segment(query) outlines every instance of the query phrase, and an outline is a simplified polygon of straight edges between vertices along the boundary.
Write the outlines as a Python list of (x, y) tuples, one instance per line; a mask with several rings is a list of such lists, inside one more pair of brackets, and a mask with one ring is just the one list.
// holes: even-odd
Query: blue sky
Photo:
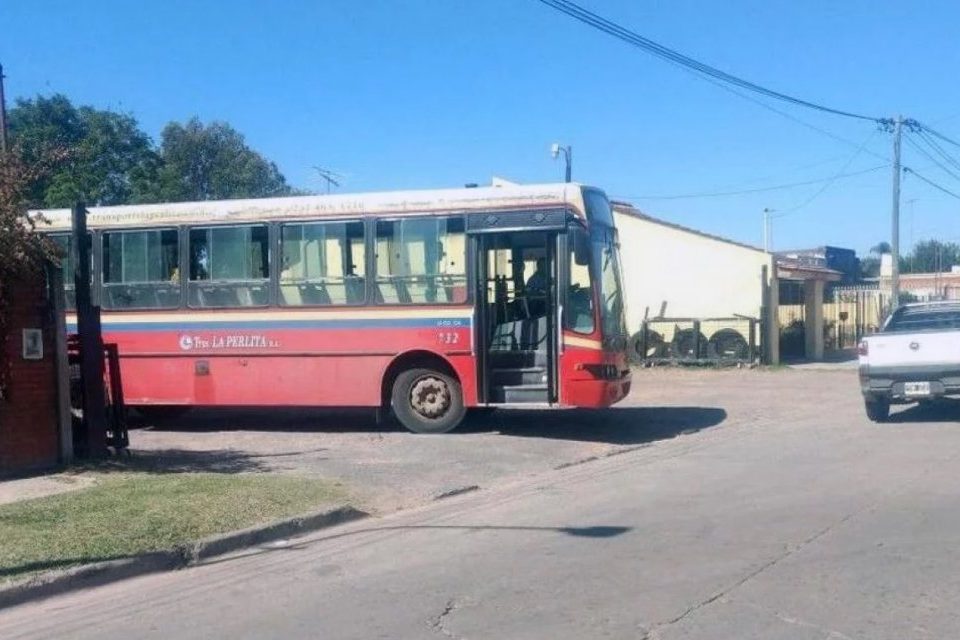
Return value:
[[(342, 191), (443, 187), (487, 182), (493, 174), (524, 182), (561, 180), (563, 168), (547, 153), (553, 140), (574, 145), (574, 179), (597, 185), (654, 215), (746, 242), (761, 243), (761, 210), (794, 211), (774, 221), (775, 249), (832, 244), (864, 250), (890, 234), (890, 168), (831, 183), (735, 196), (686, 199), (647, 198), (746, 189), (818, 179), (888, 163), (891, 139), (872, 125), (773, 103), (794, 117), (853, 142), (841, 143), (588, 28), (532, 0), (237, 0), (227, 1), (5, 0), (0, 4), (0, 62), (6, 67), (8, 100), (61, 91), (77, 103), (131, 112), (155, 139), (170, 119), (226, 120), (243, 132), (251, 145), (276, 162), (293, 185), (322, 189), (311, 167), (317, 164), (348, 175)], [(882, 116), (904, 113), (960, 139), (960, 48), (955, 44), (960, 4), (953, 2), (730, 0), (582, 0), (583, 5), (688, 55), (771, 88), (847, 110)], [(903, 240), (960, 237), (960, 202), (908, 177), (903, 185)], [(905, 163), (960, 194), (960, 184), (905, 143)]]

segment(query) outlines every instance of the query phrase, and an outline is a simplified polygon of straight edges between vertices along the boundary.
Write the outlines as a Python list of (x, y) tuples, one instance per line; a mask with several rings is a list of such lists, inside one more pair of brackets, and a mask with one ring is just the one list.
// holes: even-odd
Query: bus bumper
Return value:
[(583, 379), (567, 381), (564, 405), (575, 407), (594, 408), (600, 408), (612, 406), (626, 397), (630, 392), (632, 380), (631, 372), (627, 369), (620, 372), (618, 377), (614, 379)]

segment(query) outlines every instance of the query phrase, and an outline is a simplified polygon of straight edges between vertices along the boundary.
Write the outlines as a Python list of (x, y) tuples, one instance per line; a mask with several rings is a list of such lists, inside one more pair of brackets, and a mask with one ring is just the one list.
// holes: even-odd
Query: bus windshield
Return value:
[(601, 228), (594, 233), (593, 248), (595, 267), (594, 271), (599, 287), (599, 307), (602, 332), (603, 336), (621, 336), (626, 334), (626, 328), (618, 249), (615, 239), (615, 230)]

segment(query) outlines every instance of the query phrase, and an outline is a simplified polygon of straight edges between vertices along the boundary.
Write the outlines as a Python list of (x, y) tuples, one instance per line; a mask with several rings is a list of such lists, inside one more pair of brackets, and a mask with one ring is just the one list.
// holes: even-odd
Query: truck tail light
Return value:
[(869, 355), (869, 343), (865, 340), (861, 340), (858, 345), (858, 355), (864, 357)]

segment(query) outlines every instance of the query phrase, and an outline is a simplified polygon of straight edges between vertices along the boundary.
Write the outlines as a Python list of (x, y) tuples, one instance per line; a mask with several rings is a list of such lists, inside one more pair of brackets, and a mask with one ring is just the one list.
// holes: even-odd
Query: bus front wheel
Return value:
[(460, 424), (466, 412), (461, 387), (457, 380), (450, 376), (431, 369), (412, 369), (398, 374), (393, 386), (391, 400), (394, 413), (403, 426), (414, 433), (433, 434), (446, 433)]

